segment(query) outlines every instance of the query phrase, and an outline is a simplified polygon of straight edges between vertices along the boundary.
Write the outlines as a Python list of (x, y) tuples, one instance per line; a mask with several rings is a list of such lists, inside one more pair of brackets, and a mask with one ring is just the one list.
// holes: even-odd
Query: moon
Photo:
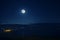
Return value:
[(21, 11), (22, 14), (25, 14), (26, 12), (25, 8), (24, 10), (23, 8)]

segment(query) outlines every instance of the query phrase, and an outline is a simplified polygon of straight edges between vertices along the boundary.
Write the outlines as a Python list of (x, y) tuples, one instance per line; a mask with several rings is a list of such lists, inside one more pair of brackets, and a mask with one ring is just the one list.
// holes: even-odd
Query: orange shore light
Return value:
[(12, 30), (10, 29), (6, 29), (2, 31), (6, 32), (12, 32)]

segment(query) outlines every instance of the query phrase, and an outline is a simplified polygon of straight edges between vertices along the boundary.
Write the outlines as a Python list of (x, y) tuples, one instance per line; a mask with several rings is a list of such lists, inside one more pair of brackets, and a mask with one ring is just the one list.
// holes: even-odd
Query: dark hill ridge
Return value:
[[(32, 35), (33, 34), (33, 35), (40, 35), (41, 37), (42, 35), (49, 35), (52, 36), (53, 35), (54, 36), (54, 35), (56, 36), (56, 34), (58, 35), (59, 34), (57, 30), (59, 30), (60, 27), (60, 23), (36, 23), (37, 24), (21, 25), (21, 24), (3, 24), (4, 25), (0, 24), (0, 30), (2, 30), (3, 28), (11, 28), (11, 29), (14, 29), (14, 33), (16, 33), (16, 34), (21, 35), (22, 33), (21, 32), (24, 31), (24, 33), (25, 35)], [(57, 31), (57, 34), (56, 31)], [(1, 28), (2, 28), (2, 29)]]

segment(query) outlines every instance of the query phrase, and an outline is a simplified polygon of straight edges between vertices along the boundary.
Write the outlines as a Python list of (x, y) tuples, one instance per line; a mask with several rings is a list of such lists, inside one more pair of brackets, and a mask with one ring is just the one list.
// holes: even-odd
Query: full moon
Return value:
[(25, 9), (22, 9), (21, 12), (23, 14), (27, 13), (26, 12)]

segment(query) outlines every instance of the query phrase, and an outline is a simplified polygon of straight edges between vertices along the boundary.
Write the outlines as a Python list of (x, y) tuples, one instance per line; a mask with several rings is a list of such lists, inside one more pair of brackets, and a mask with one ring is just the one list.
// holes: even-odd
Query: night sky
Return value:
[[(60, 4), (59, 0), (0, 0), (0, 23), (5, 24), (25, 24), (38, 23), (60, 23)], [(26, 10), (26, 14), (21, 14), (20, 10), (22, 9), (25, 9)]]

